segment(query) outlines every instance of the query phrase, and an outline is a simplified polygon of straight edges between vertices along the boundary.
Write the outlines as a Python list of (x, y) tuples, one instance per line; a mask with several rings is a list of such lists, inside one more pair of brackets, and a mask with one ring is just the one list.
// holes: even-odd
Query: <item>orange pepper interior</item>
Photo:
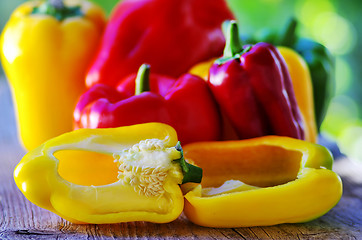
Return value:
[(296, 179), (299, 170), (302, 153), (297, 151), (288, 150), (278, 146), (262, 145), (249, 146), (224, 148), (211, 149), (213, 148), (184, 148), (185, 152), (185, 156), (187, 160), (194, 163), (203, 169), (203, 178), (201, 183), (203, 187), (218, 187), (228, 180), (239, 180), (247, 184), (260, 187), (268, 187), (283, 184)]
[(109, 184), (113, 183), (117, 181), (118, 169), (117, 165), (114, 161), (113, 155), (108, 155), (95, 152), (79, 150), (63, 150), (55, 152), (54, 156), (59, 160), (58, 171), (59, 175), (66, 180), (72, 183), (80, 185), (89, 186), (97, 186)]

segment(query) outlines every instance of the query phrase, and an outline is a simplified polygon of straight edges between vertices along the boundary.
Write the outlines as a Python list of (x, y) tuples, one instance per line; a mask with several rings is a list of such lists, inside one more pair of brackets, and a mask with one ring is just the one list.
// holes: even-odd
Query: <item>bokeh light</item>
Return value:
[(298, 0), (295, 6), (294, 12), (295, 11), (297, 17), (302, 24), (306, 26), (306, 30), (312, 29), (314, 24), (315, 24), (316, 20), (320, 14), (325, 13), (335, 12), (335, 8), (333, 4), (328, 0), (317, 0), (319, 1), (311, 0)]
[(361, 160), (362, 158), (362, 153), (361, 149), (362, 143), (362, 123), (359, 121), (354, 124), (349, 125), (344, 127), (339, 138), (340, 140), (340, 146), (341, 150), (348, 153), (349, 158)]
[(355, 47), (356, 41), (356, 32), (354, 27), (349, 21), (335, 13), (330, 12), (324, 13), (318, 15), (316, 19), (312, 29), (313, 35), (315, 39), (324, 45), (335, 55), (342, 55), (347, 53), (351, 51)]
[(351, 124), (356, 124), (358, 120), (359, 107), (354, 100), (350, 97), (346, 95), (339, 95), (333, 98), (328, 110), (325, 120), (322, 125), (322, 129), (321, 130), (326, 132), (332, 135), (338, 139), (338, 138), (345, 127)]
[(352, 71), (351, 67), (345, 59), (341, 57), (337, 57), (335, 63), (335, 71), (336, 89), (335, 94), (336, 96), (344, 94), (352, 87), (353, 87)]

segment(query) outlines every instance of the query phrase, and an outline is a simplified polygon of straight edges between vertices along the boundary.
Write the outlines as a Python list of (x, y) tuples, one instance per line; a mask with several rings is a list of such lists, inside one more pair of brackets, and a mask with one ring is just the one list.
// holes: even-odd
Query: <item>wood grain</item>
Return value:
[(5, 80), (0, 78), (0, 239), (362, 239), (362, 167), (360, 163), (344, 158), (336, 160), (334, 170), (342, 177), (344, 188), (343, 197), (336, 207), (320, 218), (307, 223), (293, 224), (284, 224), (275, 226), (227, 229), (204, 228), (190, 223), (182, 214), (176, 221), (166, 224), (157, 224), (142, 222), (136, 222), (107, 225), (79, 225), (70, 223), (50, 212), (34, 205), (27, 200), (15, 186), (12, 173), (14, 168), (25, 152), (18, 143), (13, 108), (9, 89)]

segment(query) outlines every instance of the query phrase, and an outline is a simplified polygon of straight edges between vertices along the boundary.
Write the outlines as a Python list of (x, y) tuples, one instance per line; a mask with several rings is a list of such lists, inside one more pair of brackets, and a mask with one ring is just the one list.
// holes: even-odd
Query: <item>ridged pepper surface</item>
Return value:
[(292, 82), (296, 100), (300, 111), (303, 123), (305, 136), (305, 140), (315, 143), (317, 142), (317, 134), (318, 134), (316, 121), (314, 108), (314, 104), (313, 87), (310, 72), (307, 64), (303, 58), (297, 52), (290, 48), (286, 47), (279, 46), (278, 50), (284, 59), (286, 63)]
[(101, 45), (95, 58), (87, 74), (86, 83), (88, 87), (92, 86), (97, 83), (102, 83), (114, 86), (122, 79), (128, 75), (136, 72), (140, 65), (144, 63), (150, 64), (154, 73), (176, 77), (186, 72), (195, 64), (213, 57), (221, 56), (225, 42), (221, 27), (223, 20), (233, 19), (233, 15), (224, 0), (122, 0), (115, 8), (110, 18), (103, 36)]
[(178, 134), (180, 141), (184, 144), (197, 141), (219, 140), (220, 136), (220, 118), (218, 109), (214, 99), (205, 81), (197, 76), (189, 74), (182, 75), (179, 79), (149, 73), (150, 69), (150, 65), (142, 65), (139, 70), (137, 76), (134, 75), (121, 81), (117, 88), (112, 87), (105, 84), (96, 84), (85, 92), (80, 98), (74, 112), (74, 116), (75, 128), (101, 128), (125, 126), (134, 124), (150, 122), (160, 122), (168, 124), (175, 128)]
[[(287, 47), (279, 46), (277, 49), (285, 60), (292, 82), (293, 88), (298, 106), (299, 107), (305, 131), (305, 140), (313, 143), (317, 142), (317, 129), (315, 116), (314, 109), (314, 104), (313, 89), (311, 77), (306, 61), (295, 51), (292, 49)], [(208, 79), (209, 75), (209, 70), (213, 64), (216, 58), (214, 58), (207, 61), (196, 64), (191, 70), (190, 68), (190, 73), (201, 77), (206, 80)], [(226, 140), (238, 139), (234, 135), (225, 133), (225, 131), (233, 132), (229, 125), (224, 123), (223, 126), (223, 134)]]
[(241, 47), (236, 23), (233, 20), (229, 25), (227, 31), (227, 40), (223, 57), (215, 61), (210, 70), (208, 82), (221, 110), (230, 121), (240, 139), (244, 139), (268, 135), (276, 135), (287, 136), (299, 139), (304, 139), (304, 128), (299, 108), (297, 104), (290, 75), (285, 62), (283, 58), (274, 46), (266, 43), (260, 43), (250, 46)]
[(292, 17), (287, 23), (285, 27), (280, 33), (265, 29), (263, 29), (257, 38), (253, 38), (246, 39), (247, 42), (254, 43), (260, 41), (264, 41), (276, 45), (281, 45), (293, 49), (301, 55), (305, 60), (308, 66), (311, 75), (314, 105), (314, 109), (316, 121), (317, 129), (319, 131), (325, 117), (329, 104), (335, 93), (335, 87), (336, 83), (335, 78), (335, 58), (325, 46), (311, 39), (301, 37), (301, 36), (296, 33), (296, 29), (298, 25), (298, 21)]
[(72, 116), (77, 99), (85, 89), (84, 79), (90, 60), (96, 52), (96, 48), (99, 43), (105, 22), (104, 14), (101, 8), (89, 2), (81, 0), (72, 0), (63, 2), (59, 1), (30, 1), (23, 4), (15, 10), (3, 30), (0, 40), (0, 51), (1, 61), (12, 91), (18, 123), (18, 129), (21, 141), (25, 148), (30, 150), (49, 139), (65, 132), (71, 131), (73, 127)]

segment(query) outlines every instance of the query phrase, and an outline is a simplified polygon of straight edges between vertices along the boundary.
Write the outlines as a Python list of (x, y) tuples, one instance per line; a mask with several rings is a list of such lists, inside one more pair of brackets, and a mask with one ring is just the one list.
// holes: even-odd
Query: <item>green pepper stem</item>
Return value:
[(199, 183), (201, 183), (202, 178), (202, 174), (203, 172), (201, 168), (186, 162), (186, 163), (188, 170), (185, 174), (184, 172), (184, 177), (182, 183), (182, 184), (190, 182)]
[(231, 60), (240, 58), (244, 53), (248, 52), (251, 48), (251, 46), (249, 46), (243, 49), (242, 45), (240, 40), (238, 27), (236, 21), (234, 20), (230, 20), (232, 21), (225, 21), (222, 26), (223, 32), (225, 36), (226, 40), (223, 56), (215, 61), (216, 64), (220, 65)]
[(142, 64), (138, 71), (137, 76), (135, 82), (135, 95), (138, 95), (144, 92), (149, 91), (150, 91), (150, 79), (149, 81), (150, 75), (150, 65), (146, 64)]
[(38, 6), (33, 8), (32, 14), (44, 14), (52, 16), (58, 20), (58, 21), (62, 21), (67, 18), (71, 17), (82, 16), (84, 15), (81, 10), (81, 6), (67, 6), (65, 5), (63, 0), (47, 0), (42, 4)]
[(279, 40), (279, 43), (281, 46), (292, 47), (292, 46), (295, 42), (296, 38), (296, 34), (295, 33), (297, 25), (298, 24), (296, 19), (295, 18), (291, 18), (287, 23), (283, 31)]
[(242, 47), (240, 42), (238, 26), (235, 20), (230, 20), (232, 21), (227, 21), (223, 23), (223, 29), (226, 40), (226, 43), (223, 54), (224, 56), (222, 57), (233, 57), (237, 54), (240, 54), (242, 51)]
[(181, 152), (181, 158), (177, 160), (174, 161), (176, 161), (180, 164), (184, 177), (183, 176), (182, 184), (190, 182), (199, 183), (201, 182), (202, 178), (202, 174), (203, 172), (201, 168), (193, 165), (185, 161), (183, 150), (179, 141), (175, 147), (176, 149), (177, 150)]

